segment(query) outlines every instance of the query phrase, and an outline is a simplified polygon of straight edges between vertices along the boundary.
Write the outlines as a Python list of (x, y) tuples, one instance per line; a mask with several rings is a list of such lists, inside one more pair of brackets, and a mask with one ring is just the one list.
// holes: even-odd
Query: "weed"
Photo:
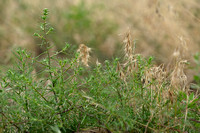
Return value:
[[(54, 53), (50, 52), (52, 47), (48, 40), (48, 35), (52, 32), (53, 28), (49, 26), (47, 21), (48, 17), (48, 9), (44, 9), (42, 17), (41, 32), (33, 34), (41, 39), (41, 46), (45, 48), (45, 52), (38, 56), (34, 57), (25, 50), (19, 49), (14, 53), (16, 58), (16, 64), (5, 73), (1, 73), (0, 103), (0, 130), (4, 132), (85, 132), (93, 131), (98, 132), (102, 131), (109, 132), (199, 132), (199, 99), (198, 93), (188, 93), (188, 89), (185, 76), (183, 72), (185, 61), (179, 60), (173, 72), (172, 70), (167, 74), (164, 65), (156, 66), (152, 63), (152, 57), (146, 58), (140, 55), (134, 53), (134, 45), (132, 45), (131, 36), (129, 31), (125, 38), (125, 57), (121, 63), (119, 58), (112, 61), (107, 61), (101, 64), (97, 62), (96, 65), (89, 67), (89, 53), (91, 49), (82, 43), (73, 58), (64, 58), (58, 57), (59, 53), (68, 54), (68, 43), (61, 51)], [(178, 83), (174, 83), (175, 81), (183, 83), (183, 86)]]

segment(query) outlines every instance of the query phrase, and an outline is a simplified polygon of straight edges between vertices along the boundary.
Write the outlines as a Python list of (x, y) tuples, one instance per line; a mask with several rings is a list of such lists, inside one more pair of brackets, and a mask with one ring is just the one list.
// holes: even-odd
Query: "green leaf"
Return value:
[(48, 9), (46, 8), (44, 9), (43, 10), (43, 15), (46, 15), (44, 16), (48, 15)]
[(55, 126), (51, 126), (51, 129), (56, 133), (61, 133), (61, 132), (57, 125)]
[(41, 18), (44, 20), (46, 20), (47, 16), (42, 16)]
[(194, 80), (198, 82), (199, 80), (200, 82), (200, 75), (195, 75), (194, 78)]
[(189, 97), (189, 101), (193, 100), (194, 98), (194, 93), (192, 92)]

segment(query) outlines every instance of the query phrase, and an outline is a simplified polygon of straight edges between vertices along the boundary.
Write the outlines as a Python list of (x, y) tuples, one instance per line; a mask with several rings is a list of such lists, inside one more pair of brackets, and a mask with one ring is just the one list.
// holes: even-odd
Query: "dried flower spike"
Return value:
[(84, 65), (88, 67), (89, 66), (88, 63), (90, 57), (89, 53), (91, 50), (91, 48), (89, 48), (84, 44), (80, 44), (79, 47), (80, 48), (76, 51), (80, 53), (79, 58), (78, 56), (78, 61), (81, 60), (81, 61)]
[(124, 47), (125, 57), (127, 57), (129, 61), (132, 61), (134, 52), (134, 49), (132, 43), (130, 29), (126, 34), (124, 40), (123, 39)]

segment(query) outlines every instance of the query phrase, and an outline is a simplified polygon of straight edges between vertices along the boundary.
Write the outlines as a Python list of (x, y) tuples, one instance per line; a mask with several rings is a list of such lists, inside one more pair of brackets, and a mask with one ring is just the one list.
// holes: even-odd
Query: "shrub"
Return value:
[[(41, 46), (46, 49), (41, 55), (34, 57), (25, 50), (19, 49), (14, 53), (16, 58), (16, 64), (5, 73), (1, 73), (1, 84), (0, 95), (1, 99), (0, 106), (0, 115), (1, 125), (0, 130), (6, 132), (78, 132), (91, 131), (118, 132), (118, 131), (127, 132), (198, 132), (199, 128), (199, 98), (197, 94), (193, 93), (189, 93), (188, 89), (186, 85), (182, 86), (177, 82), (172, 84), (170, 77), (165, 70), (163, 65), (157, 67), (153, 65), (151, 56), (147, 59), (140, 55), (135, 54), (130, 32), (125, 35), (124, 43), (125, 59), (116, 59), (113, 61), (107, 61), (103, 64), (90, 64), (90, 48), (83, 44), (81, 44), (74, 57), (70, 58), (59, 57), (59, 53), (68, 54), (68, 43), (61, 51), (54, 53), (50, 52), (52, 47), (48, 40), (48, 36), (54, 29), (47, 24), (48, 10), (44, 9), (42, 18), (43, 22), (40, 27), (42, 32), (33, 34), (42, 40)], [(178, 61), (177, 69), (174, 69), (173, 74), (184, 69), (181, 64), (185, 61)], [(181, 75), (176, 74), (172, 79), (181, 80)]]

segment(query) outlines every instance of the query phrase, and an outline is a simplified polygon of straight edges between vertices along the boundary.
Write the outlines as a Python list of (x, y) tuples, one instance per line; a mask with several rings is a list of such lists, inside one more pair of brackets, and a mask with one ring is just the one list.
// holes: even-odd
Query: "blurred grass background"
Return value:
[(72, 45), (71, 50), (69, 51), (74, 51), (82, 42), (93, 49), (93, 55), (101, 61), (115, 57), (122, 57), (120, 48), (123, 38), (122, 34), (126, 32), (129, 27), (132, 32), (134, 39), (137, 40), (136, 52), (146, 56), (153, 55), (157, 63), (169, 62), (169, 58), (173, 52), (181, 43), (178, 37), (182, 36), (188, 44), (188, 50), (186, 54), (189, 58), (194, 53), (200, 51), (200, 0), (183, 0), (179, 1), (169, 0), (128, 0), (124, 1), (120, 0), (111, 1), (103, 0), (99, 1), (95, 0), (41, 0), (43, 1), (37, 0), (32, 1), (28, 0), (0, 0), (0, 64), (6, 65), (12, 62), (12, 50), (18, 47), (23, 47), (36, 54), (40, 54), (42, 51), (39, 46), (40, 41), (33, 37), (33, 33), (38, 30), (40, 20), (41, 12), (44, 8), (48, 8), (50, 10), (49, 21), (56, 31), (51, 36), (50, 41), (56, 46), (55, 50), (59, 50), (64, 46), (66, 42)]

